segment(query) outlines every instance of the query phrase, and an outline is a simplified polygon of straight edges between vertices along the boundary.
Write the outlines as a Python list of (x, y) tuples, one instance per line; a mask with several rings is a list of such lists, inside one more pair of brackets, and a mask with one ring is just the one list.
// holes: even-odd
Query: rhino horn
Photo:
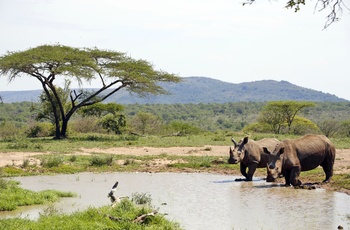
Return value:
[(235, 142), (234, 138), (231, 138), (231, 140), (234, 144), (234, 147), (238, 146), (237, 145), (236, 140)]

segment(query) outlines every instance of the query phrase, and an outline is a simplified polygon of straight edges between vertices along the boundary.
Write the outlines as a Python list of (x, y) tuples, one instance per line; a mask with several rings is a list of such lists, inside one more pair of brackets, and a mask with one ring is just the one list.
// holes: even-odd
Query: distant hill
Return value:
[[(334, 95), (298, 86), (285, 81), (265, 80), (235, 84), (204, 77), (185, 77), (181, 83), (163, 83), (160, 85), (170, 92), (170, 95), (166, 95), (150, 96), (146, 98), (141, 98), (134, 94), (131, 94), (125, 90), (120, 91), (106, 100), (106, 102), (115, 102), (121, 104), (143, 104), (147, 103), (151, 104), (198, 103), (214, 103), (237, 102), (258, 102), (282, 100), (310, 101), (319, 102), (343, 102), (348, 101)], [(28, 91), (1, 91), (0, 94), (5, 103), (28, 101), (37, 102), (40, 94), (42, 90), (32, 90)]]

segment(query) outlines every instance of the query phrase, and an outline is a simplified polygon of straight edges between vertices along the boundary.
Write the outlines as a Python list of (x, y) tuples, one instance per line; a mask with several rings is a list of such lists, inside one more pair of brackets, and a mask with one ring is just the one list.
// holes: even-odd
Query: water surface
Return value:
[[(131, 197), (132, 193), (150, 193), (152, 200), (152, 204), (159, 209), (159, 213), (167, 213), (167, 219), (179, 222), (183, 228), (192, 230), (219, 229), (223, 230), (228, 229), (336, 229), (340, 225), (346, 229), (350, 229), (350, 196), (342, 193), (332, 192), (321, 189), (311, 190), (304, 190), (289, 188), (260, 180), (256, 180), (252, 182), (235, 182), (233, 176), (212, 174), (156, 173), (105, 173), (101, 174), (85, 173), (78, 174), (47, 176), (18, 177), (11, 178), (21, 182), (22, 187), (36, 191), (47, 189), (52, 189), (75, 192), (79, 195), (75, 198), (65, 198), (53, 206), (59, 211), (68, 213), (85, 209), (90, 206), (97, 207), (110, 204), (107, 194), (117, 180), (119, 184), (116, 195)], [(1, 217), (8, 217), (19, 216), (34, 219), (38, 217), (39, 213), (43, 213), (47, 206), (25, 207), (13, 212), (0, 212)]]

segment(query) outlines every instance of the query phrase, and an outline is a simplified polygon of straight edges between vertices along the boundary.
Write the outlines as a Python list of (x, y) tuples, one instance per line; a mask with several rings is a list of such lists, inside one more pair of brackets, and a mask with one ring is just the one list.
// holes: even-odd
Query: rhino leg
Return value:
[(334, 161), (331, 157), (331, 159), (327, 159), (327, 157), (321, 165), (325, 173), (326, 177), (324, 181), (322, 182), (326, 183), (329, 183), (333, 175), (333, 169)]
[(242, 175), (246, 178), (248, 177), (246, 176), (248, 176), (246, 172), (247, 166), (243, 163), (241, 163), (240, 166), (240, 170)]
[(328, 166), (324, 166), (322, 165), (324, 171), (326, 175), (325, 181), (324, 179), (323, 182), (325, 183), (329, 183), (333, 175), (333, 167), (329, 168)]
[(252, 164), (249, 164), (248, 169), (247, 178), (246, 176), (247, 181), (252, 181), (254, 173), (255, 173), (256, 169), (258, 164), (254, 163), (250, 163)]
[(290, 170), (286, 170), (284, 173), (285, 181), (285, 186), (290, 186), (291, 182), (290, 181), (290, 174), (291, 176)]
[(294, 186), (298, 186), (302, 184), (300, 180), (298, 178), (300, 174), (301, 168), (300, 166), (297, 166), (293, 167), (290, 171), (290, 183)]

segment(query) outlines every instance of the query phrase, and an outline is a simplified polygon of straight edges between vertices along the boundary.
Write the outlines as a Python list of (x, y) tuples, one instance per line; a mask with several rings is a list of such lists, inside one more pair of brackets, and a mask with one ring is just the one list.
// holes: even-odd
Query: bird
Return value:
[(108, 196), (110, 199), (113, 204), (117, 199), (114, 195), (114, 191), (115, 192), (117, 187), (119, 183), (118, 180), (113, 186), (111, 190), (108, 194)]

